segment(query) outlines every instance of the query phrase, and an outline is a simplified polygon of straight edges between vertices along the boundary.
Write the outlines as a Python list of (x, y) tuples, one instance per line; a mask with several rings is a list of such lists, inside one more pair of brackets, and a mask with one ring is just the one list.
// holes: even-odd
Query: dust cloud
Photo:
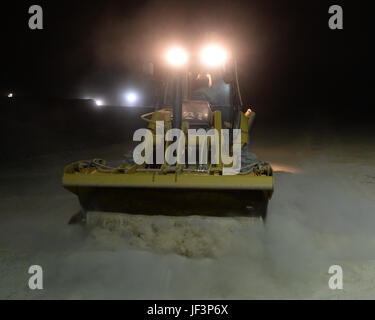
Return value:
[[(26, 168), (22, 162), (16, 163), (2, 173), (1, 208), (0, 256), (1, 260), (0, 297), (11, 299), (17, 298), (36, 299), (54, 298), (73, 299), (84, 298), (155, 299), (205, 299), (218, 298), (243, 299), (278, 298), (317, 299), (374, 298), (375, 292), (370, 285), (375, 275), (373, 226), (375, 209), (374, 194), (374, 149), (367, 148), (369, 154), (361, 159), (353, 158), (351, 150), (340, 148), (340, 154), (331, 148), (321, 151), (298, 154), (291, 145), (282, 150), (274, 148), (271, 156), (264, 150), (258, 150), (260, 154), (270, 157), (270, 161), (296, 170), (275, 172), (275, 192), (269, 206), (268, 219), (265, 227), (250, 223), (244, 218), (206, 218), (200, 217), (176, 218), (140, 216), (128, 216), (122, 230), (107, 228), (86, 229), (79, 226), (68, 226), (67, 221), (79, 208), (76, 198), (60, 187), (61, 170), (67, 159), (87, 158), (92, 154), (111, 157), (121, 151), (122, 144), (109, 147), (60, 155), (47, 155), (34, 160)], [(33, 292), (27, 288), (27, 268), (33, 264), (41, 265), (45, 273), (45, 291)], [(342, 265), (344, 272), (344, 290), (339, 292), (328, 289), (328, 268), (334, 264)]]

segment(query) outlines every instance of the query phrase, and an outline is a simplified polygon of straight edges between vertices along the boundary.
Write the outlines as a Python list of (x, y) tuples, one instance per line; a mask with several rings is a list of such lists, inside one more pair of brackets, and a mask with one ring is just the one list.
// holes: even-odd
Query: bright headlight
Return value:
[(187, 62), (188, 58), (187, 52), (183, 49), (179, 47), (173, 47), (175, 48), (171, 48), (167, 53), (166, 58), (169, 64), (176, 67), (184, 65)]
[(127, 102), (132, 103), (136, 102), (137, 98), (137, 95), (135, 93), (131, 92), (126, 94), (126, 98)]
[(96, 99), (95, 102), (97, 106), (103, 106), (103, 101), (99, 99)]
[(138, 97), (137, 93), (133, 92), (127, 92), (124, 97), (125, 97), (126, 102), (128, 106), (134, 106), (138, 99)]
[(201, 59), (203, 63), (204, 64), (209, 67), (216, 67), (220, 66), (224, 64), (227, 58), (227, 54), (225, 50), (221, 47), (216, 45), (210, 45), (206, 47), (201, 51)]

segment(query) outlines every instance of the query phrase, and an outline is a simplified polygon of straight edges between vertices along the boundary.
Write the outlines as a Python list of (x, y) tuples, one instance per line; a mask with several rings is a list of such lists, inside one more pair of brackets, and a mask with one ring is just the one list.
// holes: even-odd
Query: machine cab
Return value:
[(181, 121), (188, 121), (191, 127), (209, 127), (212, 119), (213, 112), (217, 110), (221, 111), (223, 120), (225, 126), (232, 127), (234, 120), (234, 114), (240, 107), (240, 101), (237, 99), (235, 77), (228, 76), (228, 71), (221, 69), (219, 70), (185, 70), (178, 75), (174, 74), (168, 76), (166, 81), (163, 82), (163, 101), (160, 107), (171, 107), (174, 109), (179, 108), (179, 103), (181, 110)]

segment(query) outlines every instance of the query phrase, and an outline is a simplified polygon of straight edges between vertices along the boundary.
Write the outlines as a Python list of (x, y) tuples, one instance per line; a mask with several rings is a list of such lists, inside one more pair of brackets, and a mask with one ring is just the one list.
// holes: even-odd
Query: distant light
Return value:
[(166, 58), (169, 64), (173, 66), (177, 67), (185, 65), (188, 59), (188, 55), (186, 51), (182, 48), (178, 47), (172, 47), (167, 53)]
[(103, 106), (103, 101), (98, 99), (96, 99), (95, 102), (97, 106)]
[(204, 64), (209, 67), (216, 67), (220, 66), (224, 64), (227, 58), (227, 54), (225, 50), (221, 47), (216, 45), (210, 45), (206, 47), (201, 51), (201, 59)]
[(10, 98), (14, 97), (13, 96), (13, 93), (9, 93), (8, 96)]
[(133, 92), (130, 92), (125, 95), (126, 101), (130, 104), (134, 104), (137, 100), (138, 99), (137, 94)]

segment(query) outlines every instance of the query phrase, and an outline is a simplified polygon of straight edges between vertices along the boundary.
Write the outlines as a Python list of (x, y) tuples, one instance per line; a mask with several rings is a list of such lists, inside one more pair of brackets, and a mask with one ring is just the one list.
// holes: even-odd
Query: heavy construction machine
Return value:
[[(132, 152), (117, 164), (100, 159), (79, 161), (66, 166), (63, 175), (63, 187), (78, 196), (81, 207), (80, 218), (84, 223), (92, 211), (129, 213), (148, 215), (170, 215), (179, 216), (190, 215), (231, 216), (235, 215), (257, 217), (264, 220), (266, 216), (268, 200), (272, 197), (274, 183), (273, 170), (268, 163), (258, 160), (250, 150), (250, 134), (256, 113), (244, 107), (241, 97), (236, 62), (219, 46), (212, 45), (203, 49), (200, 54), (190, 55), (181, 47), (173, 47), (166, 55), (166, 66), (163, 77), (157, 80), (156, 91), (157, 100), (153, 112), (141, 116), (153, 136), (153, 148), (156, 149), (157, 121), (163, 121), (165, 131), (174, 128), (186, 133), (191, 129), (215, 129), (220, 133), (223, 129), (240, 130), (241, 156), (241, 166), (237, 174), (228, 175), (222, 174), (226, 166), (220, 159), (218, 163), (213, 163), (208, 155), (206, 163), (191, 164), (187, 161), (183, 163), (169, 164), (164, 156), (162, 163), (138, 164), (133, 161)], [(186, 137), (185, 152), (195, 144), (199, 144), (198, 140), (191, 142)], [(154, 74), (154, 64), (148, 64), (145, 68), (150, 75)], [(231, 152), (234, 136), (229, 135)], [(165, 150), (171, 142), (163, 141)]]

